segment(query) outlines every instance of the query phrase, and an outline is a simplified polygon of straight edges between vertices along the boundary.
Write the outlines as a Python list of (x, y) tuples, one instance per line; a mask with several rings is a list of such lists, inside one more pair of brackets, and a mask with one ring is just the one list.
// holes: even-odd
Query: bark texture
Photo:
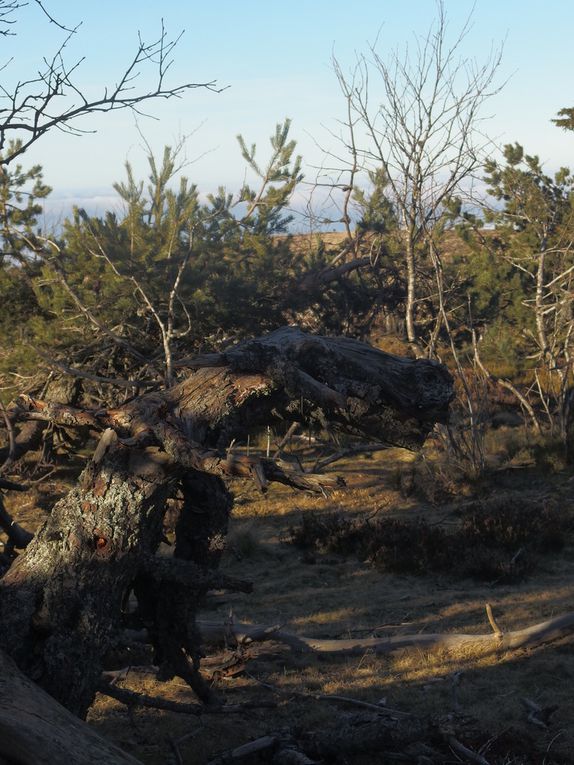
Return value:
[(82, 475), (77, 487), (55, 505), (50, 516), (24, 554), (19, 557), (0, 582), (1, 647), (11, 655), (25, 673), (74, 713), (83, 716), (92, 702), (101, 667), (102, 656), (111, 644), (121, 610), (123, 596), (146, 560), (154, 555), (161, 532), (162, 516), (158, 510), (165, 501), (167, 487), (162, 468), (150, 458), (142, 459), (119, 445), (107, 453), (99, 464), (91, 463)]

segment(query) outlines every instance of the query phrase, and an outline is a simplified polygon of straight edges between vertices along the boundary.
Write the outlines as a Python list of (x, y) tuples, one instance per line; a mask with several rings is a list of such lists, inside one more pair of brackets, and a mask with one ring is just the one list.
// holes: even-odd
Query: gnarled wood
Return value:
[[(4, 463), (9, 456), (14, 462), (30, 451), (34, 451), (40, 447), (46, 426), (46, 421), (27, 420), (20, 427), (14, 438), (13, 453), (10, 455), (10, 446), (0, 447), (0, 463)], [(57, 378), (51, 380), (46, 384), (44, 394), (47, 400), (64, 404), (73, 405), (78, 402), (81, 391), (81, 387), (76, 380)]]
[[(295, 422), (310, 417), (362, 438), (419, 448), (435, 422), (445, 418), (452, 393), (452, 378), (443, 366), (428, 361), (397, 358), (349, 338), (312, 337), (291, 326), (261, 338), (240, 344), (222, 353), (183, 362), (188, 370), (179, 384), (165, 391), (149, 392), (115, 408), (88, 410), (23, 396), (9, 409), (12, 417), (25, 421), (31, 418), (102, 432), (101, 442), (75, 488), (55, 506), (44, 526), (0, 581), (0, 646), (12, 656), (23, 671), (74, 713), (83, 716), (91, 703), (98, 683), (103, 658), (121, 624), (126, 593), (134, 589), (139, 601), (136, 617), (149, 631), (162, 677), (182, 676), (205, 702), (212, 698), (199, 673), (201, 646), (194, 615), (210, 587), (244, 588), (246, 584), (227, 579), (214, 572), (221, 551), (232, 499), (221, 477), (251, 477), (263, 491), (274, 481), (317, 492), (340, 484), (336, 476), (308, 473), (291, 464), (225, 451), (233, 438), (244, 438), (250, 429), (278, 417)], [(168, 492), (177, 483), (184, 495), (184, 510), (176, 529), (175, 557), (168, 559), (158, 556)]]
[(161, 511), (167, 492), (166, 476), (161, 465), (117, 446), (97, 465), (91, 464), (82, 474), (77, 487), (55, 505), (44, 526), (0, 581), (0, 647), (10, 654), (25, 673), (74, 713), (83, 716), (92, 702), (101, 671), (102, 657), (111, 644), (121, 611), (122, 598), (146, 560), (155, 554), (162, 527)]
[[(217, 384), (232, 372), (238, 380), (241, 374), (258, 374), (270, 381), (266, 387), (262, 386), (258, 392), (278, 399), (267, 411), (274, 408), (288, 419), (297, 420), (300, 416), (301, 397), (312, 405), (308, 414), (355, 435), (409, 448), (419, 448), (436, 422), (444, 421), (453, 392), (453, 380), (445, 367), (433, 361), (399, 357), (379, 350), (351, 338), (311, 336), (294, 327), (284, 327), (264, 337), (242, 343), (225, 352), (181, 360), (179, 365), (199, 371), (207, 367), (204, 371)], [(182, 415), (197, 419), (194, 411), (188, 411), (184, 397), (181, 408)], [(221, 377), (213, 368), (222, 367)]]

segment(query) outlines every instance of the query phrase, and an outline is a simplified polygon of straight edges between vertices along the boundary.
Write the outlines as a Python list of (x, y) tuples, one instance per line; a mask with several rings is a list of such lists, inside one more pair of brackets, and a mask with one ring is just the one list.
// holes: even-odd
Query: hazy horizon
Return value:
[[(323, 161), (319, 146), (333, 148), (332, 134), (346, 108), (330, 63), (333, 52), (345, 71), (352, 66), (355, 52), (364, 52), (378, 34), (378, 49), (383, 55), (427, 33), (437, 13), (435, 0), (416, 0), (398, 7), (388, 0), (357, 0), (351, 10), (346, 2), (318, 0), (311, 5), (295, 0), (286, 8), (264, 6), (254, 0), (240, 4), (225, 0), (216, 6), (165, 0), (159, 9), (154, 2), (113, 3), (109, 0), (72, 10), (67, 0), (50, 0), (46, 7), (57, 20), (72, 26), (82, 20), (82, 26), (66, 45), (65, 54), (69, 63), (86, 55), (76, 78), (88, 94), (96, 94), (122, 72), (137, 44), (137, 29), (148, 42), (158, 36), (162, 15), (171, 38), (186, 30), (176, 49), (169, 81), (173, 84), (214, 80), (226, 90), (216, 94), (203, 89), (190, 90), (180, 98), (146, 105), (145, 110), (159, 119), (138, 118), (125, 111), (100, 116), (81, 126), (94, 131), (79, 138), (55, 132), (41, 139), (24, 157), (23, 165), (42, 164), (45, 180), (54, 190), (46, 205), (47, 216), (67, 215), (78, 202), (91, 212), (102, 213), (117, 199), (111, 184), (123, 178), (125, 160), (131, 161), (137, 177), (147, 178), (144, 139), (156, 154), (186, 135), (189, 164), (184, 173), (205, 193), (214, 192), (221, 185), (237, 191), (246, 174), (235, 136), (241, 132), (249, 144), (256, 142), (260, 158), (267, 156), (268, 138), (284, 117), (292, 118), (292, 134), (302, 155), (307, 181), (312, 182), (315, 169)], [(574, 55), (570, 44), (574, 7), (555, 0), (545, 2), (444, 0), (451, 35), (457, 34), (474, 6), (473, 21), (461, 52), (483, 63), (492, 48), (504, 41), (504, 55), (497, 82), (508, 84), (487, 104), (485, 129), (498, 145), (518, 140), (530, 154), (537, 153), (550, 170), (569, 164), (574, 138), (549, 122), (561, 107), (572, 106), (570, 76)], [(52, 55), (66, 35), (45, 19), (34, 3), (23, 9), (14, 37), (3, 39), (6, 60), (13, 55), (15, 60), (3, 69), (3, 84), (26, 78), (41, 65), (41, 55)], [(142, 88), (150, 85), (142, 71)]]

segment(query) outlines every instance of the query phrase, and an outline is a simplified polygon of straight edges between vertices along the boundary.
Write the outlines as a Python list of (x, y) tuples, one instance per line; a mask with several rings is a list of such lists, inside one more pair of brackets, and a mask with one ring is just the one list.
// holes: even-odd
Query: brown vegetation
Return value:
[[(236, 486), (236, 503), (221, 571), (229, 576), (250, 578), (257, 583), (253, 594), (213, 592), (199, 618), (213, 623), (248, 622), (263, 624), (319, 639), (458, 632), (481, 633), (490, 631), (484, 602), (490, 602), (501, 630), (517, 629), (572, 609), (571, 589), (574, 584), (569, 526), (574, 500), (567, 475), (542, 475), (535, 467), (507, 468), (474, 488), (483, 498), (433, 506), (415, 495), (404, 498), (394, 480), (398, 465), (404, 465), (405, 451), (392, 449), (367, 458), (344, 460), (331, 469), (347, 477), (348, 489), (336, 489), (327, 497), (297, 494), (285, 486), (263, 496), (247, 481)], [(134, 697), (131, 706), (100, 694), (88, 717), (92, 726), (146, 763), (178, 762), (175, 750), (187, 765), (201, 765), (254, 739), (269, 735), (275, 742), (260, 756), (268, 763), (289, 729), (291, 742), (315, 754), (303, 732), (315, 731), (319, 741), (333, 741), (335, 730), (342, 730), (337, 757), (323, 749), (324, 762), (341, 761), (345, 738), (348, 762), (366, 763), (379, 761), (366, 751), (375, 739), (386, 752), (417, 752), (439, 763), (454, 757), (448, 735), (492, 763), (568, 763), (572, 744), (569, 720), (573, 711), (570, 687), (574, 669), (568, 640), (522, 652), (477, 647), (424, 649), (378, 657), (366, 648), (359, 656), (327, 661), (294, 652), (278, 643), (246, 643), (210, 652), (202, 673), (234, 713), (197, 715), (141, 706)], [(499, 581), (494, 591), (491, 582), (454, 579), (449, 573), (406, 574), (381, 571), (351, 556), (325, 551), (302, 552), (287, 542), (288, 529), (310, 514), (320, 519), (343, 512), (359, 527), (385, 520), (454, 531), (476, 516), (480, 534), (489, 534), (482, 513), (500, 507), (518, 516), (523, 496), (527, 522), (535, 522), (535, 508), (547, 506), (549, 519), (557, 511), (563, 521), (565, 548), (542, 556), (537, 567), (521, 582)], [(124, 669), (114, 680), (119, 687), (182, 704), (194, 704), (193, 694), (176, 680), (158, 683), (146, 645), (134, 642), (110, 654), (106, 667)], [(43, 518), (31, 509), (26, 495), (9, 494), (9, 508), (15, 515), (22, 502), (25, 520)], [(507, 523), (509, 551), (522, 544), (522, 531)], [(60, 492), (65, 486), (48, 481), (37, 486)], [(380, 710), (359, 707), (357, 701), (376, 706), (385, 697)], [(369, 737), (352, 734), (371, 729)], [(389, 738), (388, 721), (393, 722), (393, 736)], [(244, 762), (256, 762), (252, 752)]]
[(519, 581), (536, 566), (536, 553), (552, 553), (563, 549), (566, 521), (551, 503), (527, 498), (522, 492), (467, 504), (459, 513), (461, 517), (460, 527), (452, 532), (422, 520), (411, 522), (388, 518), (355, 518), (338, 513), (327, 515), (303, 514), (298, 525), (291, 529), (292, 542), (303, 549), (347, 555), (352, 554), (372, 564), (383, 572), (426, 575), (430, 573), (442, 573), (458, 578), (471, 577), (493, 583)]

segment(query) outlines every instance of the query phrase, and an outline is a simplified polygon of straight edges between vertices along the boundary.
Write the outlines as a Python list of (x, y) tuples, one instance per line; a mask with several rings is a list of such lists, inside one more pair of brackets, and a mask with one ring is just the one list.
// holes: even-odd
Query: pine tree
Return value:
[[(52, 190), (43, 181), (41, 166), (36, 165), (25, 170), (21, 164), (4, 164), (0, 156), (0, 233), (1, 249), (0, 272), (0, 331), (2, 339), (0, 354), (0, 373), (15, 372), (25, 377), (34, 371), (36, 363), (33, 351), (25, 345), (36, 333), (49, 325), (50, 317), (44, 313), (38, 299), (35, 283), (41, 268), (41, 259), (45, 244), (38, 230), (38, 219), (42, 212), (42, 202)], [(7, 154), (17, 153), (20, 147), (18, 141), (8, 145)], [(3, 378), (3, 387), (7, 387), (7, 396), (10, 397), (10, 384), (14, 382), (14, 377)]]
[(528, 355), (537, 367), (538, 391), (552, 427), (555, 423), (553, 416), (561, 411), (560, 401), (565, 394), (571, 375), (572, 338), (574, 327), (573, 277), (574, 269), (574, 210), (573, 206), (574, 176), (567, 167), (560, 168), (553, 176), (545, 173), (538, 156), (526, 154), (521, 145), (514, 143), (504, 147), (504, 165), (492, 160), (486, 164), (486, 178), (489, 193), (497, 202), (496, 206), (486, 211), (486, 218), (495, 225), (499, 255), (520, 274), (525, 296), (523, 302), (530, 314), (521, 329), (522, 337), (529, 344)]
[(84, 320), (74, 340), (86, 346), (104, 329), (109, 336), (119, 333), (137, 353), (151, 359), (162, 348), (166, 380), (173, 381), (173, 353), (178, 343), (185, 343), (187, 353), (191, 347), (204, 347), (229, 334), (238, 335), (274, 328), (283, 322), (286, 283), (298, 270), (287, 240), (275, 237), (291, 222), (286, 209), (293, 190), (301, 178), (299, 157), (294, 157), (295, 143), (289, 139), (289, 120), (278, 126), (271, 140), (272, 156), (262, 172), (258, 166), (255, 145), (248, 151), (244, 140), (240, 138), (241, 150), (261, 183), (257, 191), (246, 184), (236, 196), (222, 188), (201, 204), (197, 187), (182, 174), (181, 152), (184, 146), (166, 147), (160, 159), (148, 155), (149, 171), (147, 182), (135, 178), (132, 167), (127, 162), (125, 179), (113, 186), (125, 205), (122, 217), (110, 212), (101, 217), (91, 216), (78, 208), (64, 226), (59, 255), (44, 263), (42, 278), (51, 285), (44, 292), (45, 308), (58, 316), (61, 322), (70, 321), (72, 312)]

